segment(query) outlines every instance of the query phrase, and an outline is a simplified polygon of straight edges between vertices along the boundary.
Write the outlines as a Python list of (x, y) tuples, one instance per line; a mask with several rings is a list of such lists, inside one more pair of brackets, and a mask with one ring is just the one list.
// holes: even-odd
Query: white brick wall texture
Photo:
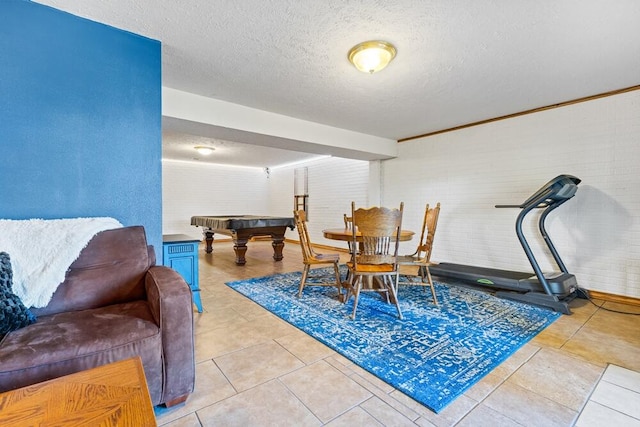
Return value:
[(163, 161), (162, 167), (163, 177), (163, 234), (186, 234), (195, 238), (202, 238), (201, 228), (190, 225), (191, 215), (269, 215), (268, 207), (269, 193), (267, 176), (263, 169), (201, 164), (195, 162)]
[[(327, 158), (285, 168), (278, 168), (271, 172), (271, 206), (274, 212), (280, 212), (287, 215), (292, 215), (293, 207), (293, 196), (294, 188), (293, 183), (294, 169), (302, 167), (308, 167), (308, 188), (309, 192), (308, 211), (308, 228), (312, 241), (317, 244), (346, 248), (347, 244), (323, 238), (322, 230), (329, 228), (339, 228), (343, 226), (343, 214), (351, 211), (351, 201), (355, 201), (358, 206), (368, 205), (369, 162), (337, 158)], [(296, 231), (290, 238), (298, 239)], [(282, 206), (286, 206), (286, 212), (281, 212)]]
[[(441, 201), (442, 208), (434, 245), (433, 260), (523, 271), (532, 271), (515, 234), (515, 221), (519, 209), (495, 209), (495, 204), (520, 204), (551, 178), (564, 173), (574, 175), (583, 180), (575, 197), (549, 215), (547, 229), (569, 271), (576, 275), (580, 286), (612, 294), (640, 297), (640, 177), (636, 169), (640, 157), (640, 91), (627, 93), (433, 136), (400, 144), (398, 158), (383, 162), (383, 200), (388, 206), (405, 201), (405, 227), (418, 229), (424, 204)], [(544, 271), (557, 270), (537, 231), (537, 213), (528, 216), (525, 232)]]

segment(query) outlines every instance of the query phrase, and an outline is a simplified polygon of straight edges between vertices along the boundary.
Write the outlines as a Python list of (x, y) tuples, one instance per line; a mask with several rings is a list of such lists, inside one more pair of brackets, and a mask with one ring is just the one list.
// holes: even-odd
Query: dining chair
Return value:
[(300, 239), (300, 246), (302, 250), (304, 268), (299, 286), (298, 297), (301, 296), (311, 269), (312, 265), (333, 265), (336, 280), (335, 283), (313, 283), (314, 286), (335, 286), (338, 291), (338, 297), (342, 301), (342, 283), (339, 270), (340, 254), (336, 253), (316, 253), (313, 248), (309, 235), (306, 223), (306, 212), (302, 210), (294, 210), (294, 216), (296, 227), (298, 231)]
[[(398, 256), (399, 272), (401, 278), (407, 278), (407, 281), (399, 281), (399, 285), (416, 285), (423, 286), (426, 292), (426, 286), (430, 287), (434, 303), (438, 304), (436, 295), (429, 267), (434, 264), (430, 260), (432, 251), (433, 243), (440, 211), (440, 203), (438, 202), (436, 206), (432, 208), (427, 203), (425, 210), (420, 239), (416, 250), (412, 255)], [(411, 278), (418, 278), (420, 281), (415, 281)]]
[(351, 216), (347, 216), (347, 214), (343, 214), (344, 223), (345, 229), (352, 230), (353, 222), (353, 217)]
[[(352, 231), (353, 229), (353, 217), (346, 214), (343, 214), (344, 225), (346, 230)], [(356, 249), (357, 251), (357, 246), (354, 246), (352, 241), (350, 239), (348, 242), (349, 254), (353, 254)]]
[[(363, 208), (355, 209), (355, 202), (352, 202), (353, 234), (352, 242), (355, 247), (359, 247), (358, 251), (353, 253), (350, 260), (347, 264), (349, 271), (350, 279), (345, 298), (345, 303), (353, 293), (354, 303), (351, 318), (355, 320), (360, 293), (364, 291), (373, 291), (385, 294), (388, 303), (394, 303), (397, 309), (398, 317), (402, 320), (402, 313), (397, 299), (398, 276), (397, 256), (398, 252), (403, 211), (403, 202), (398, 209), (382, 207)], [(362, 287), (364, 278), (367, 282), (366, 287)]]

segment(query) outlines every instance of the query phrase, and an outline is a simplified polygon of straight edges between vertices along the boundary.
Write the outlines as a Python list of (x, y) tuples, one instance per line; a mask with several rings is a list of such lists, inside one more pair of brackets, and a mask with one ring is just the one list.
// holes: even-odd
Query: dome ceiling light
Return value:
[(372, 74), (385, 68), (396, 55), (396, 48), (389, 42), (377, 40), (361, 42), (349, 50), (348, 57), (349, 61), (360, 71)]

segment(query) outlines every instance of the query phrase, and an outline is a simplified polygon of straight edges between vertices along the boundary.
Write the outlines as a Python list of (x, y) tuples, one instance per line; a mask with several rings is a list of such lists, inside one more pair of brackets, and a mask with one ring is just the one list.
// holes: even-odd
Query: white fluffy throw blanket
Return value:
[(0, 252), (7, 252), (10, 256), (13, 273), (13, 292), (20, 297), (25, 307), (46, 307), (57, 287), (64, 281), (66, 272), (95, 234), (104, 230), (123, 227), (116, 219), (104, 217), (95, 218), (79, 218), (46, 220), (40, 219), (18, 220), (0, 220)]

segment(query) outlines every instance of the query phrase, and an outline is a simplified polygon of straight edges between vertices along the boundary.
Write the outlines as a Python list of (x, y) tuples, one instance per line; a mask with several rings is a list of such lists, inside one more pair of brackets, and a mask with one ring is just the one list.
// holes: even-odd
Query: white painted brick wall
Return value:
[[(308, 167), (308, 188), (309, 192), (308, 211), (309, 216), (308, 227), (311, 239), (314, 243), (338, 247), (346, 247), (346, 243), (339, 242), (325, 239), (322, 234), (322, 229), (343, 227), (343, 214), (350, 212), (352, 199), (359, 206), (368, 205), (369, 167), (370, 162), (337, 158), (327, 158), (289, 167), (272, 170), (270, 181), (270, 198), (272, 212), (278, 212), (283, 215), (292, 215), (293, 207), (293, 196), (294, 188), (293, 183), (294, 169), (304, 167)], [(291, 238), (298, 239), (296, 231)], [(286, 212), (279, 210), (286, 205)]]
[[(424, 204), (441, 201), (442, 208), (434, 246), (433, 260), (525, 271), (532, 271), (515, 235), (514, 226), (519, 209), (495, 209), (495, 204), (519, 204), (553, 177), (565, 173), (577, 176), (582, 182), (575, 197), (549, 215), (546, 227), (570, 272), (575, 273), (581, 287), (640, 298), (640, 175), (637, 171), (640, 158), (640, 90), (628, 93), (425, 138), (400, 144), (398, 158), (383, 162), (383, 201), (390, 206), (405, 201), (405, 228), (419, 230)], [(556, 269), (537, 232), (537, 214), (531, 213), (524, 230), (544, 271)]]
[[(292, 216), (294, 205), (294, 169), (308, 166), (309, 193), (309, 232), (314, 243), (342, 247), (341, 243), (325, 239), (322, 235), (322, 229), (342, 227), (342, 214), (350, 212), (352, 199), (360, 206), (368, 204), (367, 193), (369, 182), (369, 162), (336, 158), (328, 158), (293, 166), (272, 169), (268, 177), (264, 170), (257, 168), (240, 168), (201, 164), (190, 162), (163, 161), (163, 234), (185, 234), (201, 239), (201, 230), (189, 224), (192, 215), (204, 215), (251, 214), (277, 216)], [(287, 238), (298, 240), (297, 230), (285, 232)]]
[(190, 225), (191, 215), (269, 215), (268, 205), (269, 195), (267, 176), (263, 169), (200, 164), (193, 162), (163, 161), (162, 165), (163, 179), (163, 234), (186, 234), (195, 238), (202, 238), (201, 229)]

